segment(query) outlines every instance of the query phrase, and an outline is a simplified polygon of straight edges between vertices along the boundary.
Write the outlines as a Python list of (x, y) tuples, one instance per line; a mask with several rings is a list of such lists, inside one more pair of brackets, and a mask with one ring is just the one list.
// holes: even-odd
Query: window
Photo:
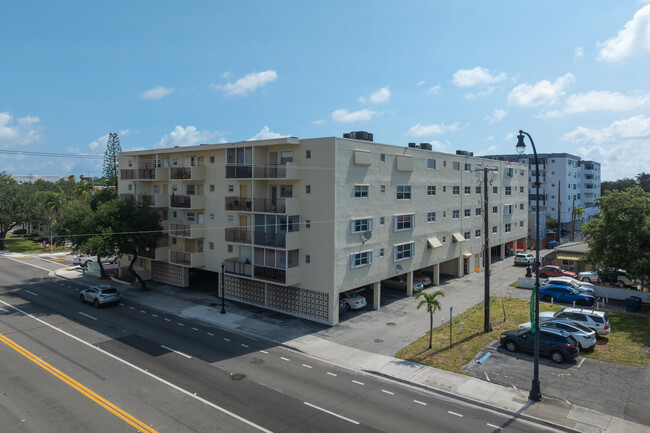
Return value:
[(466, 232), (464, 232), (464, 238), (465, 240), (469, 240), (470, 238), (470, 232), (468, 231)]
[(520, 193), (524, 193), (524, 187), (522, 186), (520, 186), (519, 191)]
[(513, 175), (513, 168), (505, 168), (505, 176), (510, 177), (514, 176)]
[(172, 216), (175, 220), (177, 217), (177, 211), (173, 211), (172, 214)]
[(383, 154), (380, 154), (380, 161), (385, 162), (385, 154), (381, 153)]
[(311, 224), (310, 220), (306, 220), (305, 222), (307, 230), (308, 229), (309, 229), (311, 225)]
[(234, 221), (234, 216), (232, 215), (228, 215), (228, 221), (229, 223), (233, 223)]
[(385, 217), (380, 217), (380, 225), (384, 225), (385, 223)]
[(498, 212), (498, 208), (497, 206), (493, 206), (492, 211), (493, 214), (497, 214)]
[(524, 203), (520, 203), (520, 210), (524, 210)]
[(351, 225), (351, 233), (358, 233), (362, 232), (371, 231), (372, 229), (372, 218), (364, 218), (362, 219), (353, 219)]
[(197, 241), (197, 252), (203, 252), (203, 245), (204, 245), (203, 241)]
[(153, 193), (156, 194), (161, 194), (161, 185), (154, 185), (153, 188)]
[[(210, 192), (214, 192), (215, 190), (215, 185), (212, 184), (209, 186), (209, 190)], [(229, 192), (233, 192), (231, 191), (229, 190)]]
[(410, 199), (411, 197), (411, 187), (407, 185), (398, 185), (397, 188), (397, 198), (398, 200), (402, 199), (403, 200)]
[(187, 185), (186, 188), (186, 195), (195, 195), (196, 191), (195, 185)]
[(353, 269), (357, 267), (368, 265), (372, 264), (372, 251), (365, 251), (363, 252), (355, 253), (351, 254), (351, 268)]
[(232, 245), (228, 245), (227, 248), (228, 253), (232, 253), (233, 251), (234, 250)]
[(504, 215), (512, 215), (512, 211), (513, 205), (505, 205), (504, 208)]
[(436, 195), (436, 186), (434, 185), (429, 185), (427, 188), (427, 195), (430, 196)]
[(468, 195), (471, 194), (471, 187), (469, 186), (465, 186), (464, 189), (464, 194)]
[(210, 250), (214, 250), (214, 242), (209, 242), (209, 248)]
[(446, 211), (443, 211), (443, 218), (446, 218)]
[(414, 242), (398, 245), (394, 246), (394, 257), (395, 257), (394, 261), (397, 261), (414, 257)]
[(524, 170), (522, 169), (520, 169), (520, 176), (524, 176)]
[(436, 213), (434, 212), (428, 212), (427, 215), (427, 222), (430, 223), (435, 222), (436, 220)]
[(311, 187), (310, 185), (306, 185), (305, 188), (305, 190), (306, 194), (310, 194), (311, 192)]
[(481, 237), (481, 230), (476, 230), (475, 233), (475, 237), (477, 238)]
[(310, 263), (310, 255), (305, 255), (305, 263), (308, 264)]
[(132, 167), (132, 162), (130, 159), (128, 162), (128, 166), (131, 167)]
[(380, 251), (380, 257), (384, 257), (385, 253), (385, 249), (383, 248), (381, 248)]
[(465, 163), (464, 166), (464, 171), (469, 172), (471, 172), (471, 164), (467, 163)]
[(464, 217), (470, 217), (471, 215), (471, 209), (464, 209)]
[(443, 186), (443, 193), (447, 192), (446, 191), (446, 186)]
[(228, 192), (232, 193), (233, 191), (234, 193), (234, 185), (228, 185)]
[(512, 195), (512, 190), (510, 186), (506, 186), (505, 189), (505, 195), (508, 196)]
[(475, 216), (480, 216), (482, 213), (482, 209), (480, 207), (476, 207), (478, 208), (475, 208)]
[(483, 169), (482, 164), (476, 164), (475, 167), (476, 170), (479, 171), (477, 170), (481, 170)]
[(458, 187), (460, 186), (453, 186), (452, 193), (455, 195), (459, 195), (460, 188)]
[(523, 220), (521, 221), (520, 222), (519, 226), (522, 227), (524, 226), (524, 221)]
[(209, 159), (210, 164), (214, 164), (215, 162), (215, 158), (214, 156), (210, 156)]
[(380, 191), (381, 193), (385, 193), (385, 185), (380, 185)]
[(176, 237), (172, 237), (172, 244), (176, 244), (177, 243), (177, 239)]
[(306, 159), (310, 159), (311, 157), (311, 150), (306, 150), (306, 154), (305, 155)]
[(368, 185), (355, 185), (355, 191), (354, 189), (355, 197), (356, 198), (368, 198)]
[(453, 162), (453, 170), (458, 171), (460, 171), (460, 162)]
[(494, 186), (493, 189), (493, 193), (496, 194), (498, 193), (498, 187)]
[(476, 194), (481, 194), (481, 186), (476, 186), (476, 191), (475, 189)]
[(396, 215), (394, 218), (394, 224), (395, 228), (394, 231), (406, 230), (414, 228), (414, 214), (408, 214), (406, 215)]
[(453, 210), (452, 213), (452, 218), (454, 219), (458, 219), (459, 217), (459, 210)]
[(427, 167), (430, 169), (436, 169), (436, 160), (434, 159), (428, 159), (427, 163)]
[(498, 233), (498, 230), (497, 226), (493, 226), (492, 231), (493, 235), (494, 234)]
[(447, 161), (445, 160), (443, 160), (443, 167), (446, 168), (447, 166)]
[(128, 190), (131, 191), (132, 189), (132, 184), (129, 184), (128, 186)]
[(280, 152), (280, 165), (284, 165), (289, 162), (293, 162), (293, 152), (291, 151), (284, 151)]
[(193, 212), (187, 212), (186, 217), (186, 222), (190, 223), (194, 223), (195, 221), (195, 213)]
[(442, 238), (442, 242), (445, 243), (446, 241), (446, 236), (443, 236)]
[(287, 198), (292, 197), (292, 185), (280, 185), (280, 197), (283, 197)]
[(507, 233), (511, 232), (511, 223), (507, 223), (506, 225), (505, 223), (505, 227), (504, 232)]
[(209, 217), (210, 221), (214, 221), (215, 219), (215, 215), (214, 213), (210, 213)]

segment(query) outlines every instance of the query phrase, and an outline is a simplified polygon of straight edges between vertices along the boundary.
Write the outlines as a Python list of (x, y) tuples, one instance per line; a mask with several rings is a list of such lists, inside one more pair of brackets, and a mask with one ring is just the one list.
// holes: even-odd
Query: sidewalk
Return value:
[[(628, 433), (650, 433), (650, 427), (641, 425), (560, 400), (545, 397), (541, 402), (535, 403), (528, 401), (528, 391), (509, 388), (475, 378), (446, 371), (399, 359), (378, 352), (384, 352), (386, 348), (372, 351), (350, 346), (334, 341), (337, 327), (331, 328), (298, 319), (287, 321), (259, 309), (226, 301), (226, 314), (220, 314), (221, 307), (213, 293), (199, 293), (148, 281), (149, 291), (141, 291), (138, 287), (118, 282), (120, 291), (124, 298), (188, 319), (200, 321), (224, 329), (267, 339), (310, 355), (351, 369), (363, 371), (431, 390), (438, 393), (472, 403), (520, 418), (541, 421), (554, 428), (565, 431)], [(85, 286), (100, 282), (96, 276), (82, 274), (79, 268), (65, 268), (54, 272), (57, 276), (76, 281)], [(382, 320), (381, 310), (360, 315), (358, 321), (343, 326), (367, 326), (369, 321)], [(445, 290), (454, 291), (463, 287), (471, 289), (482, 277), (476, 274), (462, 278), (463, 284), (449, 285)], [(502, 267), (505, 274), (509, 271), (503, 261), (494, 265)], [(395, 309), (406, 308), (407, 300), (401, 305), (390, 306)], [(515, 268), (511, 272), (521, 273), (521, 268)], [(512, 289), (513, 297), (518, 289)]]

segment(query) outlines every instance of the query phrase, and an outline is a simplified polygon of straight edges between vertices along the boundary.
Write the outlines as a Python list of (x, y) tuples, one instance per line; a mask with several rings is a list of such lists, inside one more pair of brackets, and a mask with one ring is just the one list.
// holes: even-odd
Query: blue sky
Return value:
[(431, 142), (436, 150), (454, 153), (458, 148), (479, 154), (513, 153), (519, 128), (531, 133), (539, 152), (566, 152), (601, 162), (605, 181), (650, 171), (650, 5), (647, 1), (411, 1), (214, 1), (160, 2), (130, 1), (94, 2), (64, 0), (56, 2), (6, 2), (0, 15), (0, 165), (0, 169), (15, 175), (101, 175), (102, 159), (15, 155), (6, 150), (103, 156), (109, 132), (118, 132), (123, 151), (286, 136), (309, 137), (340, 136), (345, 132), (363, 130), (374, 132), (374, 141), (405, 146), (408, 142)]

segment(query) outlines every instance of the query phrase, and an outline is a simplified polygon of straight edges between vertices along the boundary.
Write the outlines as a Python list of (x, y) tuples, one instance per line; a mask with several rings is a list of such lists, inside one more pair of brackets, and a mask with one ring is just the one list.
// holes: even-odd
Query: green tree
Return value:
[(110, 133), (108, 139), (107, 146), (104, 157), (103, 172), (106, 186), (114, 187), (116, 191), (118, 187), (118, 160), (121, 150), (119, 138), (117, 133)]
[(585, 257), (584, 261), (598, 267), (608, 267), (621, 268), (627, 270), (633, 278), (641, 280), (644, 287), (650, 273), (650, 193), (645, 192), (641, 187), (637, 186), (623, 191), (612, 190), (597, 199), (596, 204), (600, 209), (599, 217), (582, 226), (582, 230), (587, 238), (589, 250)]
[(33, 189), (32, 185), (26, 184), (19, 185), (13, 178), (4, 171), (0, 172), (0, 251), (6, 249), (5, 242), (6, 236), (10, 230), (20, 223), (33, 221), (36, 214), (33, 204)]
[(420, 309), (422, 306), (426, 306), (426, 310), (429, 314), (430, 318), (430, 334), (428, 350), (432, 348), (433, 319), (433, 315), (436, 311), (441, 310), (441, 306), (440, 302), (437, 298), (439, 295), (444, 297), (444, 293), (439, 290), (432, 293), (421, 291), (416, 295), (416, 299), (422, 298), (418, 304), (416, 309)]
[(637, 183), (634, 179), (630, 178), (624, 178), (619, 180), (611, 181), (605, 181), (601, 182), (601, 192), (604, 196), (604, 194), (609, 191), (623, 191), (629, 188), (633, 187), (637, 185)]
[(636, 176), (637, 184), (646, 192), (650, 192), (650, 174), (646, 173), (641, 173)]

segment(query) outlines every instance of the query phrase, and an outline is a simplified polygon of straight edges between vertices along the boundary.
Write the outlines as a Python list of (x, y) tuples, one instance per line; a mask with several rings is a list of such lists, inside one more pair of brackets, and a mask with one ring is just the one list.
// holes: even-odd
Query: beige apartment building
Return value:
[[(123, 152), (119, 160), (119, 194), (133, 194), (139, 201), (146, 194), (161, 216), (165, 237), (157, 246), (145, 249), (135, 268), (142, 277), (182, 287), (190, 286), (190, 275), (202, 275), (217, 286), (223, 265), (225, 298), (332, 325), (339, 323), (339, 293), (363, 289), (370, 308), (381, 307), (381, 281), (402, 274), (408, 281), (404, 296), (412, 296), (413, 271), (428, 272), (435, 286), (444, 278), (463, 276), (483, 268), (483, 251), (487, 234), (492, 255), (504, 257), (506, 245), (522, 245), (527, 235), (528, 167), (524, 164), (478, 158), (465, 151), (452, 154), (433, 152), (427, 143), (406, 147), (373, 142), (371, 134), (357, 135), (371, 140), (331, 137), (307, 139), (288, 138)], [(488, 168), (488, 233), (485, 233), (484, 170)]]

